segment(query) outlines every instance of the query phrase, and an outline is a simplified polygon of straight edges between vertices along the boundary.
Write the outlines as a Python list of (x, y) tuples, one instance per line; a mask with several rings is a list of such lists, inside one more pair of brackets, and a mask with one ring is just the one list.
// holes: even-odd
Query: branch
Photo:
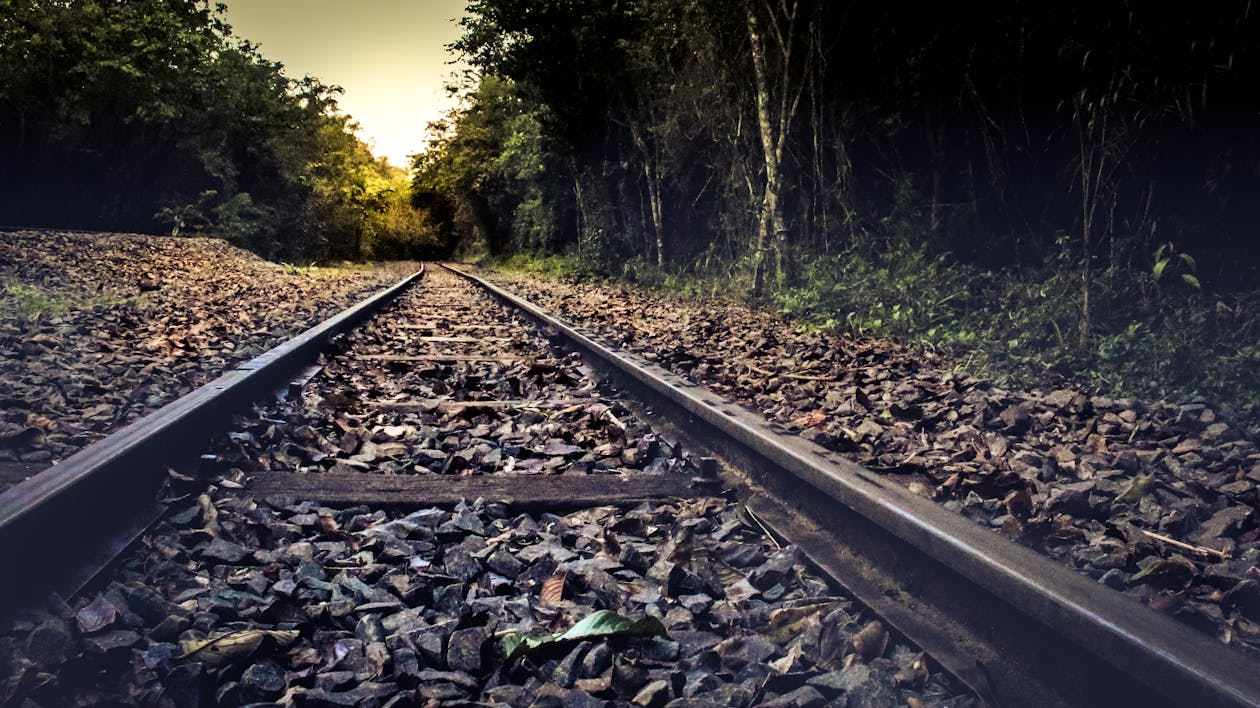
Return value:
[(1212, 548), (1185, 543), (1163, 535), (1143, 529), (1138, 529), (1145, 535), (1153, 539), (1186, 551), (1197, 553), (1203, 555), (1210, 555), (1215, 556), (1223, 560), (1229, 558), (1229, 554)]

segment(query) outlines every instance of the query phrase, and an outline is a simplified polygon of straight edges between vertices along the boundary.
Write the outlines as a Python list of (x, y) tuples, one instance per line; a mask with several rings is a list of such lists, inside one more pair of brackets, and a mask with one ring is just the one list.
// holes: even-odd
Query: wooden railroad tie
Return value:
[(459, 324), (431, 322), (432, 323), (407, 323), (398, 325), (396, 328), (406, 330), (437, 330), (456, 331), (479, 330), (489, 330), (502, 329), (511, 325), (503, 324)]
[(505, 503), (514, 508), (554, 509), (610, 505), (628, 507), (653, 499), (691, 497), (701, 494), (701, 486), (688, 477), (680, 475), (628, 474), (624, 475), (596, 474), (523, 475), (510, 473), (464, 476), (431, 474), (391, 475), (368, 473), (311, 473), (270, 472), (255, 474), (239, 493), (276, 504), (307, 500), (330, 504), (368, 504), (421, 506), (448, 506), (478, 498)]
[(449, 336), (420, 336), (418, 337), (409, 337), (410, 340), (428, 342), (455, 343), (480, 343), (509, 342), (513, 340), (508, 337), (471, 337)]
[(446, 354), (414, 355), (401, 355), (367, 354), (354, 357), (362, 361), (401, 362), (476, 362), (513, 363), (528, 360), (524, 357)]
[(391, 401), (381, 400), (369, 401), (368, 405), (376, 408), (388, 410), (411, 410), (452, 412), (471, 408), (478, 409), (521, 409), (525, 408), (546, 409), (561, 409), (576, 406), (584, 406), (602, 402), (596, 398), (573, 399), (513, 400), (483, 400), (455, 401), (447, 399), (416, 399)]

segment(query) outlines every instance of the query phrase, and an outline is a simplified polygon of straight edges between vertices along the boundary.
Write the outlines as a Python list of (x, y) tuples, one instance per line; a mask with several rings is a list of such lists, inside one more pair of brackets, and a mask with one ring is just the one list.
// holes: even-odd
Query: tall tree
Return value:
[[(802, 13), (801, 0), (745, 0), (744, 7), (755, 90), (757, 119), (764, 166), (763, 194), (757, 235), (753, 245), (754, 296), (762, 295), (765, 278), (765, 254), (772, 245), (776, 256), (775, 272), (780, 281), (784, 276), (788, 233), (781, 197), (784, 181), (782, 165), (784, 152), (806, 83), (813, 47), (811, 26), (802, 39), (799, 17)], [(763, 20), (764, 16), (768, 32), (762, 29)], [(803, 49), (805, 57), (794, 56)]]

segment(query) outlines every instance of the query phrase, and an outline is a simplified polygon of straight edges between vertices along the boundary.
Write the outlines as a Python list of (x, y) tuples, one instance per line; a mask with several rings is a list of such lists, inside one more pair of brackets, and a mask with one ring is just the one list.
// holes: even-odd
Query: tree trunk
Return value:
[(642, 167), (648, 194), (648, 203), (655, 243), (656, 264), (658, 269), (665, 269), (665, 241), (663, 217), (662, 192), (659, 168), (660, 161), (654, 146), (650, 146), (638, 126), (631, 120), (630, 131), (634, 142), (642, 158)]
[(578, 255), (580, 260), (582, 253), (582, 247), (587, 223), (587, 218), (584, 199), (579, 175), (577, 170), (576, 161), (571, 159), (570, 164), (573, 177), (576, 208), (576, 242)]
[(665, 244), (663, 224), (663, 216), (661, 192), (659, 179), (645, 163), (644, 169), (647, 180), (650, 212), (654, 231), (655, 239), (656, 264), (658, 269), (665, 269)]
[[(1098, 107), (1078, 104), (1074, 118), (1076, 122), (1080, 160), (1079, 181), (1081, 191), (1082, 225), (1081, 248), (1081, 316), (1078, 340), (1079, 347), (1084, 350), (1088, 347), (1093, 327), (1091, 305), (1091, 293), (1092, 279), (1091, 256), (1094, 220), (1099, 199), (1102, 179), (1107, 158), (1105, 149), (1108, 136), (1106, 115), (1098, 117)], [(1093, 115), (1084, 115), (1088, 109)]]
[(772, 211), (777, 208), (777, 191), (778, 167), (774, 160), (773, 137), (769, 108), (770, 101), (768, 81), (765, 63), (765, 51), (754, 8), (747, 6), (747, 24), (754, 71), (757, 116), (766, 174), (757, 235), (754, 240), (753, 261), (753, 296), (758, 297), (763, 293), (765, 274), (765, 253), (770, 239)]
[[(754, 296), (763, 294), (766, 275), (766, 251), (772, 246), (776, 252), (776, 280), (781, 288), (786, 270), (787, 242), (788, 234), (780, 202), (782, 179), (781, 163), (787, 136), (805, 85), (804, 76), (793, 83), (792, 55), (794, 27), (798, 3), (784, 4), (786, 28), (772, 22), (772, 34), (778, 46), (780, 67), (776, 78), (778, 86), (773, 88), (767, 66), (766, 47), (755, 9), (749, 1), (745, 5), (748, 35), (753, 66), (757, 118), (765, 172), (765, 182), (758, 228), (753, 254)], [(777, 88), (777, 106), (772, 103), (772, 92)]]

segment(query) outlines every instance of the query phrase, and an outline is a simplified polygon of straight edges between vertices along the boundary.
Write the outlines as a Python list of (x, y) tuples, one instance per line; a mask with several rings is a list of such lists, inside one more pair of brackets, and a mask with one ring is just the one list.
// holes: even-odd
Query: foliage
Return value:
[(420, 214), (405, 214), (407, 199), (377, 199), (370, 185), (389, 171), (354, 134), (355, 126), (336, 106), (337, 89), (312, 78), (294, 79), (284, 75), (282, 66), (261, 56), (254, 45), (234, 35), (223, 19), (224, 6), (197, 0), (66, 0), (0, 0), (0, 167), (0, 223), (220, 235), (268, 257), (302, 258), (359, 257), (365, 236), (394, 245), (383, 250), (400, 256), (425, 239)]
[(510, 632), (503, 636), (500, 643), (509, 663), (522, 654), (558, 645), (568, 645), (582, 640), (629, 636), (667, 636), (665, 628), (659, 619), (649, 615), (634, 620), (611, 611), (602, 608), (588, 615), (565, 631), (546, 635), (530, 635), (518, 632)]
[(1029, 383), (1043, 382), (1050, 373), (1087, 382), (1097, 391), (1112, 394), (1186, 399), (1202, 395), (1240, 410), (1260, 411), (1260, 290), (1220, 299), (1207, 298), (1181, 281), (1161, 283), (1148, 268), (1110, 269), (1095, 275), (1096, 335), (1085, 348), (1079, 345), (1072, 328), (1080, 315), (1072, 295), (1078, 284), (1070, 242), (1063, 241), (1060, 255), (1044, 267), (1019, 271), (982, 269), (946, 255), (930, 256), (921, 249), (885, 250), (855, 247), (830, 258), (805, 257), (801, 284), (778, 293), (775, 303), (782, 312), (826, 330), (862, 335), (891, 336), (913, 345), (967, 353), (997, 381), (1013, 378)]
[(518, 253), (494, 263), (496, 268), (508, 272), (524, 273), (554, 278), (580, 278), (594, 275), (588, 268), (589, 262), (582, 260), (573, 250), (565, 253), (555, 254), (536, 254)]
[(427, 211), (445, 240), (452, 242), (462, 233), (466, 240), (485, 242), (493, 251), (554, 248), (555, 214), (547, 206), (552, 187), (540, 126), (543, 117), (537, 109), (531, 109), (513, 82), (487, 75), (468, 97), (455, 123), (433, 126), (439, 131), (449, 128), (429, 151), (417, 157), (412, 185), (414, 206)]
[(1046, 367), (1113, 391), (1207, 393), (1247, 405), (1260, 397), (1260, 386), (1247, 372), (1258, 344), (1252, 310), (1260, 247), (1252, 232), (1260, 216), (1260, 133), (1242, 130), (1260, 108), (1260, 21), (1243, 1), (1192, 14), (1165, 3), (1050, 4), (1016, 0), (998, 10), (905, 4), (688, 0), (475, 0), (455, 48), (474, 68), (462, 106), (444, 121), (445, 137), (417, 158), (416, 203), (447, 238), (515, 264), (552, 269), (550, 254), (563, 254), (556, 268), (617, 277), (684, 294), (750, 293), (763, 281), (772, 287), (762, 301), (823, 327), (897, 336), (929, 346), (982, 348), (990, 362), (1043, 374)]

